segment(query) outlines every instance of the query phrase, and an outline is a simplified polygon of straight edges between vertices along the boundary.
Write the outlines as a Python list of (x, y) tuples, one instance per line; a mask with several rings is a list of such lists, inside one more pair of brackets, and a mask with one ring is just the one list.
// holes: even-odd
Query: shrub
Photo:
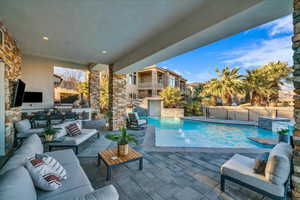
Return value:
[(180, 89), (178, 88), (166, 87), (168, 88), (166, 88), (160, 92), (160, 96), (163, 98), (164, 106), (164, 107), (169, 108), (179, 108), (183, 106), (184, 104), (184, 103)]
[(202, 116), (203, 114), (202, 107), (200, 103), (201, 102), (195, 101), (188, 101), (186, 105), (185, 106), (185, 115), (188, 116)]

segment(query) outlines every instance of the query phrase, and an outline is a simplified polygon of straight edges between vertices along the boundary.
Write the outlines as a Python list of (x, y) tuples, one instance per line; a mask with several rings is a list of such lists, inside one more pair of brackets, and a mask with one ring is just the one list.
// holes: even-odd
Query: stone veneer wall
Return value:
[(112, 130), (117, 130), (121, 127), (126, 125), (127, 100), (126, 87), (126, 75), (113, 73), (112, 68), (112, 66), (110, 66), (108, 71), (109, 75), (109, 109), (112, 113), (111, 119), (109, 121), (111, 131)]
[(6, 139), (5, 143), (6, 145), (6, 152), (8, 152), (12, 149), (14, 142), (14, 125), (13, 127), (14, 122), (21, 119), (21, 107), (13, 108), (11, 107), (12, 97), (12, 93), (14, 85), (14, 81), (18, 80), (20, 78), (21, 72), (22, 60), (21, 53), (18, 47), (16, 42), (11, 35), (4, 25), (0, 21), (0, 29), (4, 31), (4, 47), (0, 46), (0, 59), (4, 60), (5, 66), (5, 125), (6, 131), (5, 129)]
[(296, 122), (294, 131), (293, 136), (293, 138), (295, 146), (293, 158), (293, 169), (294, 171), (292, 176), (293, 190), (292, 195), (292, 199), (300, 199), (300, 0), (294, 0), (294, 11), (293, 15), (294, 25), (294, 35), (292, 39), (293, 43), (294, 57), (293, 55), (294, 63), (294, 78), (295, 76), (294, 83), (295, 90), (294, 103), (294, 114), (295, 122)]
[(163, 108), (161, 112), (161, 117), (171, 117), (180, 118), (184, 117), (184, 109), (178, 108)]
[(89, 92), (90, 106), (92, 110), (92, 112), (96, 114), (96, 115), (100, 114), (100, 71), (96, 70), (89, 70)]

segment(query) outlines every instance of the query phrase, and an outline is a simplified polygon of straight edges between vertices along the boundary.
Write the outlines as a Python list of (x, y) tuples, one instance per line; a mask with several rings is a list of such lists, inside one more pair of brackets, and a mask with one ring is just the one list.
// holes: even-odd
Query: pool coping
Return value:
[(144, 141), (142, 145), (144, 151), (153, 152), (193, 152), (214, 153), (261, 153), (268, 152), (272, 149), (262, 148), (232, 148), (226, 147), (222, 148), (214, 147), (167, 147), (155, 146), (155, 126), (153, 125), (147, 125), (145, 132), (145, 136)]
[(216, 119), (212, 118), (198, 117), (183, 117), (180, 119), (195, 121), (206, 122), (211, 123), (228, 124), (239, 125), (254, 126), (258, 126), (258, 122), (256, 121), (250, 121), (234, 120), (230, 120)]

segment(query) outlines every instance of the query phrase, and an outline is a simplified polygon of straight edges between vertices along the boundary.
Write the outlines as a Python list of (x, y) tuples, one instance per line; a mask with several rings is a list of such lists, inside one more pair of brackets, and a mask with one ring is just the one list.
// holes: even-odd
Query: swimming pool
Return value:
[(213, 147), (222, 148), (226, 147), (235, 148), (271, 148), (271, 146), (265, 145), (261, 145), (246, 138), (248, 137), (254, 137), (277, 138), (277, 134), (271, 131), (255, 127), (255, 126), (236, 125), (202, 122), (189, 120), (185, 120), (173, 118), (156, 118), (152, 117), (148, 119), (148, 123), (155, 126), (155, 146), (164, 147)]

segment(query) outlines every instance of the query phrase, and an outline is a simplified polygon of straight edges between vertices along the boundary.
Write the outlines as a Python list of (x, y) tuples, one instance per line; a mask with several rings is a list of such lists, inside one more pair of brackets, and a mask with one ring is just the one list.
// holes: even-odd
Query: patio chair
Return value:
[(79, 119), (78, 114), (74, 112), (70, 111), (69, 111), (65, 113), (64, 117), (64, 121), (74, 121)]
[(147, 125), (147, 120), (145, 119), (140, 119), (138, 113), (134, 112), (135, 113), (128, 113), (128, 127), (131, 128), (136, 129), (140, 129), (145, 128), (146, 123)]
[(147, 109), (140, 107), (136, 106), (138, 107), (134, 107), (133, 110), (134, 114), (135, 112), (138, 113), (138, 116), (145, 117), (149, 116), (148, 111)]
[(53, 111), (53, 113), (52, 111), (48, 117), (48, 125), (52, 125), (59, 124), (63, 123), (64, 119), (64, 117), (62, 113), (58, 111)]
[(274, 147), (271, 151), (269, 155), (264, 175), (255, 173), (253, 169), (255, 164), (255, 159), (250, 158), (239, 154), (236, 154), (221, 167), (221, 191), (225, 192), (225, 180), (229, 180), (247, 188), (262, 194), (275, 200), (282, 200), (287, 199), (288, 187), (290, 178), (291, 170), (291, 166), (292, 148), (289, 144), (281, 142)]
[(35, 112), (37, 113), (33, 113), (32, 119), (32, 123), (35, 129), (36, 128), (47, 127), (49, 122), (48, 121), (48, 117), (46, 112)]

